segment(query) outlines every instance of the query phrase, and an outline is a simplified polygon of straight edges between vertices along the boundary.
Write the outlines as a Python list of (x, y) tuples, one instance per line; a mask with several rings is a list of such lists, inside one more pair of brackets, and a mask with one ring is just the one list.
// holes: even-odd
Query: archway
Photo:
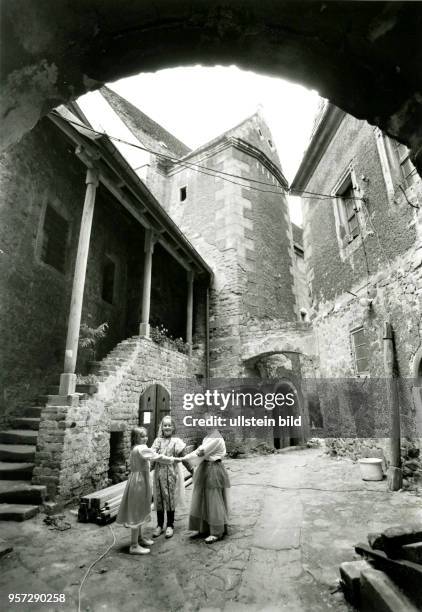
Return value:
[(158, 0), (152, 4), (121, 0), (116, 3), (99, 0), (58, 3), (53, 0), (22, 2), (5, 0), (2, 5), (3, 75), (0, 81), (2, 96), (3, 147), (15, 142), (51, 109), (107, 82), (142, 71), (199, 63), (206, 65), (235, 64), (242, 68), (289, 79), (314, 88), (345, 111), (376, 125), (411, 148), (413, 161), (421, 173), (422, 166), (422, 121), (420, 36), (422, 13), (419, 3), (379, 2), (327, 2), (252, 0), (199, 1), (191, 3), (180, 0)]
[(148, 433), (148, 445), (151, 445), (157, 434), (159, 425), (163, 417), (170, 413), (170, 394), (162, 385), (158, 384), (151, 385), (141, 394), (139, 402), (139, 426), (145, 427)]
[(273, 427), (273, 442), (275, 450), (293, 446), (301, 445), (304, 441), (304, 435), (300, 426), (295, 426), (293, 423), (284, 425), (280, 424), (285, 420), (288, 424), (287, 417), (295, 418), (302, 416), (301, 399), (297, 389), (293, 383), (287, 379), (279, 382), (274, 389), (274, 393), (281, 394), (286, 398), (286, 407), (276, 406), (272, 414), (277, 424)]

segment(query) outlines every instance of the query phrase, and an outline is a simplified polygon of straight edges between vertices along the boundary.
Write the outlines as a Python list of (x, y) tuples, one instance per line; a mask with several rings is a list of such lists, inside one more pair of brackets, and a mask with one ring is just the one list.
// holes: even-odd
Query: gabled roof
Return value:
[[(259, 108), (257, 111), (233, 127), (220, 134), (220, 135), (203, 144), (186, 154), (184, 160), (200, 154), (206, 150), (212, 148), (221, 141), (235, 138), (239, 138), (253, 145), (262, 150), (267, 157), (281, 169), (281, 164), (275, 146), (271, 149), (267, 146), (263, 146), (264, 141), (268, 145), (268, 139), (272, 140), (272, 136), (269, 128)], [(256, 132), (258, 127), (264, 128), (267, 137), (262, 140), (258, 137)], [(251, 132), (247, 135), (248, 128)]]
[(135, 218), (146, 228), (150, 228), (157, 234), (158, 240), (167, 251), (184, 267), (189, 270), (193, 269), (199, 274), (204, 274), (211, 278), (213, 274), (212, 270), (183, 233), (121, 154), (107, 135), (96, 133), (87, 127), (82, 119), (73, 114), (66, 106), (59, 106), (47, 116), (80, 150), (79, 154), (83, 162), (88, 153), (89, 163), (94, 159), (100, 175), (100, 180), (106, 188), (128, 211)]
[(100, 89), (102, 94), (114, 111), (124, 122), (138, 140), (148, 148), (163, 154), (173, 155), (179, 158), (185, 156), (191, 149), (179, 140), (135, 106), (109, 88), (105, 86)]
[(318, 110), (313, 132), (311, 138), (310, 142), (305, 152), (295, 176), (291, 185), (291, 189), (299, 194), (303, 192), (316, 169), (320, 161), (346, 114), (344, 111), (328, 102), (323, 108)]

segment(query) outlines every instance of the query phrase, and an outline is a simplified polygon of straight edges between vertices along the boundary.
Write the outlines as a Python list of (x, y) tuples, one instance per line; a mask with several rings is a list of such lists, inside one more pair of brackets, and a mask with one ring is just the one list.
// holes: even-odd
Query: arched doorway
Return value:
[(291, 381), (284, 380), (275, 386), (273, 393), (282, 394), (286, 397), (290, 398), (292, 393), (294, 397), (294, 404), (288, 407), (287, 406), (290, 401), (287, 402), (285, 407), (276, 406), (271, 413), (277, 424), (273, 427), (273, 443), (275, 449), (280, 449), (292, 446), (300, 445), (303, 441), (303, 434), (299, 428), (292, 425), (285, 426), (281, 425), (279, 419), (286, 419), (287, 415), (295, 418), (301, 415), (301, 410), (299, 394), (295, 386)]
[(166, 415), (170, 413), (170, 394), (162, 385), (158, 384), (151, 385), (141, 394), (139, 402), (139, 426), (146, 427), (148, 434), (148, 445), (151, 445), (157, 434), (159, 425), (162, 418)]
[(320, 94), (347, 112), (375, 124), (391, 136), (408, 145), (414, 153), (412, 160), (420, 171), (422, 164), (422, 145), (420, 83), (420, 6), (413, 2), (332, 2), (324, 3), (304, 1), (276, 3), (272, 0), (231, 0), (193, 3), (159, 0), (153, 3), (135, 2), (131, 0), (58, 3), (53, 0), (22, 3), (11, 0), (2, 2), (3, 35), (1, 97), (4, 147), (16, 141), (51, 109), (105, 83), (140, 72), (198, 63), (205, 65), (237, 65), (241, 68), (288, 79), (318, 90)]

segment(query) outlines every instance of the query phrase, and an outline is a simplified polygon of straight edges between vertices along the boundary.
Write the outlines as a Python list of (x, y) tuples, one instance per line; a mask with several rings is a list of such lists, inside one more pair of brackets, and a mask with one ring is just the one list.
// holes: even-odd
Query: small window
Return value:
[(69, 231), (69, 222), (51, 206), (47, 204), (44, 221), (41, 251), (40, 255), (43, 262), (53, 267), (57, 270), (63, 273), (65, 273), (67, 246)]
[(261, 139), (262, 137), (263, 139), (263, 134), (260, 128), (257, 128), (257, 131)]
[(187, 197), (187, 188), (188, 187), (184, 186), (180, 188), (180, 201), (185, 201)]
[(347, 240), (349, 242), (353, 241), (360, 233), (360, 229), (355, 192), (351, 177), (350, 175), (348, 179), (341, 190), (337, 193), (340, 203), (341, 211), (340, 211)]
[(106, 256), (103, 269), (102, 297), (103, 300), (111, 304), (113, 303), (114, 299), (115, 280), (116, 274), (116, 264), (111, 258)]
[(355, 370), (358, 375), (368, 374), (369, 370), (369, 356), (367, 340), (365, 334), (364, 328), (360, 328), (351, 332), (351, 337), (354, 360), (355, 366)]
[(270, 139), (268, 139), (268, 143), (271, 149), (273, 149), (274, 146), (272, 140)]
[(415, 183), (417, 179), (417, 174), (415, 168), (410, 159), (409, 155), (409, 151), (406, 146), (402, 144), (395, 141), (396, 153), (400, 169), (402, 179), (406, 187), (408, 187)]

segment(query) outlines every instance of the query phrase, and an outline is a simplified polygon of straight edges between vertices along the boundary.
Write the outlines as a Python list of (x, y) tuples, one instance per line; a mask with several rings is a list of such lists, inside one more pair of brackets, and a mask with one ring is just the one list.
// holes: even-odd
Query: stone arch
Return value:
[(150, 3), (121, 0), (113, 2), (75, 0), (71, 3), (58, 3), (54, 0), (21, 3), (14, 0), (4, 0), (2, 7), (3, 33), (1, 97), (3, 132), (3, 147), (15, 142), (51, 109), (103, 84), (138, 72), (198, 63), (205, 65), (235, 65), (264, 74), (280, 76), (316, 89), (345, 111), (376, 125), (412, 148), (412, 160), (421, 172), (422, 164), (422, 111), (420, 66), (421, 60), (419, 31), (421, 10), (417, 3), (366, 2), (352, 3), (334, 1), (325, 3), (303, 1), (276, 3), (272, 0), (222, 0), (188, 3), (181, 0), (160, 0)]

